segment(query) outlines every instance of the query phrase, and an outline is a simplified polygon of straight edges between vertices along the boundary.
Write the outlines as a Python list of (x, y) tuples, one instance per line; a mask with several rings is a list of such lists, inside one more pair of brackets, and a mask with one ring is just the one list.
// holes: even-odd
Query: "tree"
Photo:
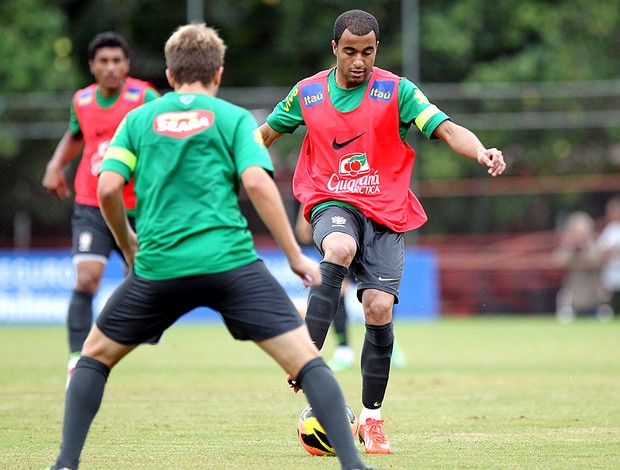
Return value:
[(423, 61), (428, 66), (423, 72), (424, 81), (463, 81), (488, 82), (594, 80), (618, 77), (620, 58), (620, 1), (593, 2), (586, 0), (566, 2), (535, 0), (489, 2), (482, 0), (465, 0), (455, 1), (444, 0), (423, 5)]
[(52, 91), (69, 89), (79, 83), (80, 77), (75, 75), (77, 71), (72, 56), (73, 43), (66, 33), (66, 17), (61, 9), (42, 0), (4, 0), (0, 5), (0, 29), (2, 36), (0, 43), (0, 57), (10, 59), (0, 61), (0, 92)]
[[(488, 2), (483, 0), (420, 0), (420, 85), (432, 101), (458, 121), (464, 115), (463, 124), (474, 129), (487, 144), (503, 148), (512, 165), (508, 174), (547, 175), (583, 174), (618, 171), (620, 126), (604, 121), (620, 108), (620, 93), (610, 83), (600, 85), (612, 91), (584, 99), (585, 81), (618, 80), (620, 73), (620, 0), (606, 2), (534, 0)], [(57, 140), (24, 140), (11, 130), (14, 123), (26, 119), (47, 125), (53, 120), (63, 125), (68, 117), (70, 92), (90, 82), (86, 51), (88, 43), (96, 33), (113, 29), (126, 37), (131, 47), (132, 75), (149, 80), (162, 90), (169, 89), (164, 76), (163, 44), (172, 31), (186, 22), (185, 1), (172, 4), (167, 0), (5, 0), (0, 3), (0, 58), (0, 89), (0, 199), (1, 239), (9, 236), (15, 201), (51, 226), (61, 206), (41, 203), (42, 198), (15, 196), (40, 191), (40, 177)], [(361, 7), (375, 14), (382, 28), (377, 65), (402, 74), (401, 0), (338, 1), (322, 0), (212, 0), (204, 2), (204, 20), (219, 30), (227, 45), (223, 90), (253, 86), (290, 87), (300, 79), (335, 63), (330, 46), (334, 18), (343, 11)], [(455, 157), (449, 148), (417, 138), (417, 177), (420, 181), (484, 176), (484, 171), (466, 160)], [(470, 200), (453, 198), (448, 205), (441, 201), (424, 201), (433, 217), (426, 226), (430, 230), (469, 231)], [(597, 125), (576, 125), (569, 130), (542, 125), (533, 131), (501, 123), (499, 118), (526, 112), (538, 113), (544, 121), (546, 112), (557, 112), (562, 120), (599, 112)], [(510, 201), (510, 210), (490, 206), (496, 231), (510, 228), (510, 218), (527, 211), (530, 201)], [(37, 103), (37, 95), (19, 96), (6, 92), (57, 91), (65, 93), (54, 99), (66, 101), (53, 117)], [(286, 139), (279, 155), (272, 153), (281, 168), (293, 165), (299, 145), (295, 139)], [(454, 100), (435, 93), (438, 84), (459, 84), (477, 98)], [(505, 84), (521, 84), (521, 92), (505, 94)], [(557, 206), (581, 204), (580, 197), (558, 201)], [(486, 114), (488, 125), (474, 126)], [(18, 106), (18, 100), (29, 99), (27, 106)]]

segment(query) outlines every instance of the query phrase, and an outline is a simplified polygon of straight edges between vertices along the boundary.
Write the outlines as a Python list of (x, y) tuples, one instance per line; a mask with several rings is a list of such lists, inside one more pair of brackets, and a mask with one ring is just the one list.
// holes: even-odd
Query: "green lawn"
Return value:
[[(563, 326), (551, 318), (478, 318), (470, 319), (448, 319), (427, 323), (397, 323), (397, 338), (408, 359), (408, 367), (393, 371), (383, 411), (394, 454), (387, 456), (364, 456), (372, 466), (388, 469), (486, 469), (490, 468), (533, 469), (620, 469), (620, 320), (602, 324), (588, 318)], [(94, 423), (82, 456), (82, 469), (339, 469), (336, 458), (309, 456), (296, 440), (296, 418), (306, 403), (303, 395), (293, 395), (285, 384), (283, 372), (252, 343), (235, 342), (222, 326), (184, 323), (171, 328), (158, 347), (143, 346), (126, 358), (111, 374), (102, 407)], [(41, 469), (52, 463), (59, 444), (63, 408), (66, 356), (66, 334), (62, 327), (1, 327), (0, 332), (0, 468)], [(360, 408), (360, 379), (358, 368), (337, 375), (356, 414)], [(359, 352), (363, 334), (362, 325), (352, 325), (353, 344)], [(326, 356), (333, 350), (333, 340), (327, 339)]]

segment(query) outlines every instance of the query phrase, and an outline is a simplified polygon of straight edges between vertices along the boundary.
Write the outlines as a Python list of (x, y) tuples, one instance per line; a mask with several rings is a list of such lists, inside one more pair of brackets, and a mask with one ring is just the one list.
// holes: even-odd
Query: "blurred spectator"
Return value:
[(602, 270), (602, 283), (609, 295), (611, 299), (610, 303), (615, 313), (620, 312), (620, 197), (614, 197), (608, 201), (605, 208), (606, 224), (598, 239), (598, 246), (602, 251), (604, 259), (604, 264)]
[(596, 241), (594, 220), (586, 212), (578, 211), (570, 214), (565, 227), (560, 245), (554, 254), (554, 258), (559, 265), (567, 269), (556, 299), (556, 316), (559, 321), (565, 323), (571, 322), (580, 314), (594, 314), (600, 320), (609, 320), (613, 315), (612, 309), (606, 302), (608, 298), (605, 294), (600, 281), (600, 275), (603, 258), (603, 254)]

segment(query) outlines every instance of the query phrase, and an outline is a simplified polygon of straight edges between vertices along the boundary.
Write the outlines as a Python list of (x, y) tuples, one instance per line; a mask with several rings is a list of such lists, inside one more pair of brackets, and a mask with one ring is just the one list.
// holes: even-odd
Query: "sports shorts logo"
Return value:
[(324, 88), (322, 83), (312, 83), (302, 87), (301, 90), (302, 103), (306, 108), (310, 108), (323, 102), (325, 98)]
[(383, 80), (375, 80), (372, 85), (369, 94), (369, 98), (380, 101), (387, 102), (392, 98), (395, 84), (395, 82)]
[(171, 112), (163, 113), (155, 117), (153, 124), (153, 129), (155, 133), (178, 139), (186, 138), (196, 134), (212, 126), (214, 121), (214, 112), (207, 110), (194, 110), (182, 112)]
[(384, 282), (392, 281), (396, 281), (398, 279), (394, 278), (385, 278), (381, 276), (378, 276), (378, 280)]
[(78, 237), (78, 243), (77, 252), (90, 252), (92, 248), (93, 236), (92, 232), (88, 231), (81, 231)]
[(345, 141), (341, 143), (337, 142), (336, 138), (335, 137), (332, 143), (332, 148), (335, 150), (339, 150), (350, 144), (365, 134), (363, 133), (357, 136)]
[(336, 226), (343, 227), (345, 226), (347, 218), (340, 216), (335, 216), (331, 218), (332, 223), (332, 227)]

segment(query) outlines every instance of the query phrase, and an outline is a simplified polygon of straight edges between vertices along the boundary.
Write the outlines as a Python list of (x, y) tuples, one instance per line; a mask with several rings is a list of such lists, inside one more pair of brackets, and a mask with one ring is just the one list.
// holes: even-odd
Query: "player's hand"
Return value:
[(122, 250), (125, 261), (129, 269), (132, 269), (135, 261), (135, 255), (138, 251), (139, 247), (138, 239), (136, 234), (133, 230), (129, 230), (127, 243), (122, 247)]
[(55, 195), (58, 199), (63, 200), (68, 198), (71, 196), (71, 192), (68, 187), (63, 171), (54, 167), (48, 167), (44, 175), (42, 182), (43, 187), (49, 192)]
[(494, 177), (502, 174), (506, 168), (506, 164), (503, 155), (501, 151), (495, 148), (490, 148), (478, 152), (477, 158), (477, 162), (488, 167), (488, 173)]
[(319, 265), (317, 262), (302, 254), (301, 254), (294, 260), (289, 260), (292, 271), (300, 277), (305, 287), (317, 286), (321, 284), (322, 280)]

